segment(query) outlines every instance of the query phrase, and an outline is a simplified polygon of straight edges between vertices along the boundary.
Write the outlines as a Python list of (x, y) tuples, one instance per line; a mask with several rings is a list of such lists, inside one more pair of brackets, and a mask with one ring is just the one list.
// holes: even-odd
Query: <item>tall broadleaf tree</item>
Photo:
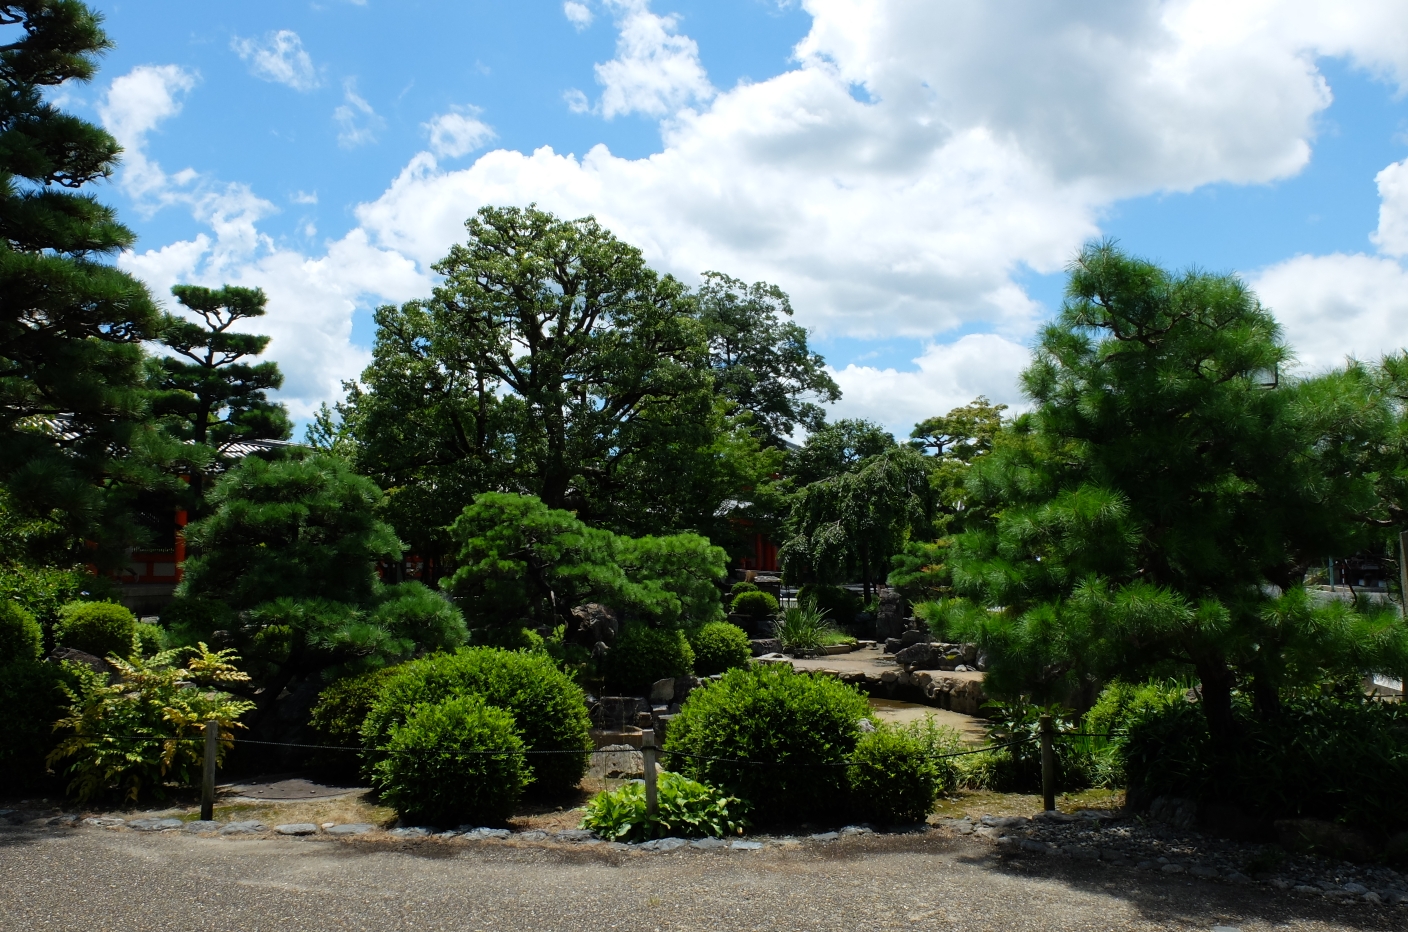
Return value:
[(93, 78), (99, 56), (111, 46), (97, 13), (78, 0), (31, 0), (0, 4), (0, 184), (0, 478), (29, 512), (56, 517), (78, 538), (102, 538), (128, 464), (122, 454), (149, 441), (141, 435), (144, 410), (142, 341), (155, 336), (160, 314), (143, 284), (103, 260), (130, 246), (135, 238), (110, 209), (82, 188), (112, 176), (121, 150), (112, 136), (98, 126), (57, 109), (47, 98), (67, 82), (85, 83)]
[[(173, 354), (152, 359), (153, 412), (172, 436), (205, 449), (216, 463), (224, 461), (229, 447), (240, 440), (287, 440), (292, 432), (285, 406), (268, 398), (268, 392), (282, 386), (282, 375), (274, 361), (250, 362), (266, 350), (269, 336), (234, 331), (232, 326), (265, 315), (266, 296), (261, 289), (228, 286), (218, 289), (180, 284), (171, 289), (187, 314), (164, 316), (157, 341)], [(192, 488), (199, 497), (204, 479), (202, 470), (194, 470)]]

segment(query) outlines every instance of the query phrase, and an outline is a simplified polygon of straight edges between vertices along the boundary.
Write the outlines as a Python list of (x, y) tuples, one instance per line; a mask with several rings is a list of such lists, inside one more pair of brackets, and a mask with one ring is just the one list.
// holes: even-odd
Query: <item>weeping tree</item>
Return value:
[(1021, 382), (1035, 410), (1016, 419), (973, 467), (966, 486), (969, 498), (993, 517), (951, 539), (949, 563), (958, 597), (945, 607), (949, 629), (989, 646), (993, 687), (1061, 700), (1095, 688), (1105, 678), (1184, 670), (1197, 676), (1210, 733), (1225, 747), (1237, 740), (1234, 691), (1251, 693), (1260, 716), (1276, 718), (1283, 689), (1327, 674), (1408, 669), (1408, 635), (1396, 608), (1317, 603), (1303, 588), (1306, 571), (1332, 553), (1353, 553), (1375, 539), (1376, 475), (1362, 464), (1378, 450), (1387, 421), (1367, 377), (1357, 389), (1344, 375), (1294, 382), (1281, 375), (1292, 356), (1273, 317), (1237, 277), (1191, 272), (1175, 275), (1105, 243), (1086, 247), (1073, 265), (1061, 314), (1044, 330)]
[(837, 583), (860, 578), (867, 601), (877, 580), (883, 579), (892, 559), (911, 538), (933, 536), (934, 498), (924, 457), (909, 447), (896, 447), (861, 460), (854, 469), (810, 483), (796, 493), (788, 520), (789, 536), (778, 553), (786, 579), (802, 583)]

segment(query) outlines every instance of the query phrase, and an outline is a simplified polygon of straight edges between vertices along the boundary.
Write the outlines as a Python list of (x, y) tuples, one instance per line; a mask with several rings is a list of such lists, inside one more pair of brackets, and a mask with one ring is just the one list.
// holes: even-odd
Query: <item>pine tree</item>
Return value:
[(97, 13), (76, 0), (32, 0), (0, 4), (0, 25), (23, 33), (0, 47), (0, 480), (32, 513), (59, 516), (74, 534), (94, 534), (105, 508), (104, 482), (123, 470), (122, 456), (138, 439), (144, 406), (142, 341), (155, 335), (159, 314), (144, 285), (101, 259), (132, 245), (135, 236), (118, 221), (114, 211), (79, 189), (113, 174), (120, 150), (112, 136), (97, 126), (57, 109), (44, 98), (63, 83), (91, 81), (99, 54), (111, 47)]
[[(157, 340), (175, 354), (151, 360), (154, 388), (153, 411), (170, 435), (205, 448), (218, 463), (232, 444), (240, 441), (262, 439), (287, 440), (292, 430), (284, 405), (268, 400), (267, 391), (281, 387), (283, 377), (274, 361), (252, 364), (246, 361), (263, 353), (270, 337), (231, 330), (238, 322), (263, 316), (267, 299), (261, 289), (226, 286), (218, 290), (194, 285), (179, 285), (171, 289), (182, 306), (200, 318), (201, 323), (184, 316), (165, 315)], [(192, 481), (198, 493), (201, 480), (199, 474)]]

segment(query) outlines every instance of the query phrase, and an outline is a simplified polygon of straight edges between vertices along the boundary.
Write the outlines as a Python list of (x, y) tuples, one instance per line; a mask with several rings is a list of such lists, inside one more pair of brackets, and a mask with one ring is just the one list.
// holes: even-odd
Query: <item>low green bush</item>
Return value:
[(652, 683), (660, 679), (689, 675), (694, 669), (695, 656), (683, 631), (675, 629), (656, 629), (640, 623), (629, 623), (623, 627), (610, 651), (604, 659), (601, 671), (608, 687), (617, 690), (633, 692), (648, 690)]
[(601, 792), (588, 803), (582, 827), (609, 841), (636, 842), (665, 837), (723, 837), (742, 833), (746, 826), (741, 802), (709, 786), (669, 771), (657, 774), (657, 813), (653, 817), (647, 814), (644, 781), (632, 781), (613, 791)]
[(326, 744), (341, 746), (356, 746), (361, 743), (361, 727), (389, 679), (400, 667), (388, 667), (337, 680), (322, 690), (309, 714), (309, 722)]
[[(859, 721), (873, 718), (867, 700), (858, 690), (833, 678), (798, 674), (787, 665), (759, 665), (727, 671), (720, 680), (692, 691), (668, 730), (666, 749), (699, 756), (666, 758), (679, 771), (744, 801), (757, 821), (781, 822), (842, 816), (847, 812), (848, 792), (844, 762), (853, 752), (861, 734)], [(730, 759), (766, 761), (768, 766), (729, 764)]]
[(37, 660), (42, 655), (42, 630), (32, 614), (13, 601), (0, 601), (0, 665), (24, 660), (31, 661)]
[(538, 651), (545, 649), (545, 641), (537, 632), (522, 626), (503, 625), (477, 628), (470, 631), (470, 642), (472, 646), (497, 648), (505, 650)]
[(416, 581), (408, 581), (399, 584), (381, 587), (378, 591), (368, 615), (368, 621), (386, 630), (391, 636), (410, 642), (416, 649), (428, 652), (454, 649), (465, 644), (468, 638), (468, 631), (462, 614), (446, 597)]
[(687, 638), (694, 655), (694, 672), (701, 676), (709, 676), (747, 665), (752, 654), (748, 636), (740, 627), (728, 622), (713, 622), (687, 632)]
[(952, 727), (939, 724), (933, 717), (926, 716), (902, 729), (908, 737), (917, 742), (923, 755), (931, 761), (938, 779), (938, 793), (949, 793), (958, 787), (960, 778), (959, 764), (967, 757), (978, 755), (950, 756), (975, 749), (966, 746), (960, 733)]
[[(590, 723), (583, 690), (544, 653), (509, 651), (491, 648), (465, 648), (453, 654), (436, 654), (402, 664), (389, 675), (362, 726), (362, 739), (371, 762), (380, 761), (392, 728), (405, 721), (416, 706), (474, 693), (487, 702), (510, 713), (527, 748), (533, 751), (590, 751), (592, 744), (589, 734)], [(530, 791), (547, 795), (563, 794), (578, 785), (588, 765), (587, 754), (553, 754), (529, 756)]]
[[(116, 596), (116, 585), (105, 577), (94, 576), (80, 566), (65, 568), (46, 566), (32, 566), (21, 563), (0, 563), (0, 600), (15, 602), (32, 614), (44, 630), (51, 631), (58, 624), (60, 607), (71, 602), (101, 600)], [(4, 506), (0, 504), (0, 521), (4, 520)]]
[(935, 762), (927, 756), (926, 745), (912, 733), (904, 729), (882, 725), (874, 731), (861, 736), (852, 754), (853, 763), (846, 769), (854, 810), (872, 821), (887, 824), (907, 824), (925, 821), (932, 810), (943, 780)]
[(856, 616), (862, 609), (862, 599), (851, 591), (839, 586), (808, 584), (799, 588), (796, 599), (798, 605), (813, 605), (826, 616), (831, 623), (842, 626), (848, 626), (854, 623)]
[(138, 621), (135, 627), (134, 634), (137, 654), (144, 657), (153, 656), (164, 648), (165, 632), (159, 625)]
[(729, 591), (730, 600), (740, 594), (746, 592), (760, 591), (758, 587), (755, 583), (748, 581), (740, 581), (733, 584)]
[(732, 613), (738, 614), (757, 619), (768, 618), (777, 614), (779, 607), (777, 599), (769, 593), (754, 590), (740, 593), (733, 598), (730, 609)]
[(825, 613), (808, 602), (785, 609), (774, 625), (774, 635), (782, 644), (783, 650), (791, 653), (817, 650), (839, 636), (839, 632), (830, 622)]
[(472, 693), (416, 706), (404, 720), (390, 726), (383, 748), (383, 755), (372, 770), (373, 781), (383, 800), (405, 819), (445, 826), (463, 823), (501, 823), (511, 815), (530, 776), (512, 714), (489, 704), (481, 696)]
[(130, 657), (136, 649), (136, 619), (128, 609), (116, 603), (104, 602), (73, 602), (61, 607), (54, 639), (59, 646), (85, 652), (100, 657), (112, 655), (122, 658)]
[(47, 774), (46, 757), (59, 741), (54, 734), (54, 725), (65, 713), (64, 685), (73, 677), (63, 666), (20, 656), (0, 663), (0, 709), (4, 709), (3, 725), (0, 729), (0, 798), (48, 789), (52, 778)]
[[(68, 789), (82, 803), (98, 797), (118, 796), (134, 803), (144, 794), (163, 797), (167, 783), (190, 787), (200, 778), (204, 743), (199, 739), (208, 719), (217, 719), (220, 735), (219, 758), (231, 747), (237, 719), (255, 705), (218, 690), (221, 685), (249, 680), (235, 665), (230, 651), (210, 652), (202, 644), (196, 648), (161, 652), (151, 659), (111, 660), (121, 678), (110, 684), (107, 676), (78, 663), (66, 665), (76, 684), (60, 684), (70, 701), (67, 714), (54, 726), (63, 738), (47, 759), (51, 766), (67, 759)], [(184, 667), (179, 664), (182, 655), (189, 655)]]
[(215, 632), (222, 631), (228, 635), (234, 626), (236, 620), (232, 611), (223, 601), (202, 597), (184, 597), (178, 596), (166, 605), (160, 613), (161, 626), (166, 632), (167, 644), (172, 647), (193, 646), (198, 643), (218, 643)]

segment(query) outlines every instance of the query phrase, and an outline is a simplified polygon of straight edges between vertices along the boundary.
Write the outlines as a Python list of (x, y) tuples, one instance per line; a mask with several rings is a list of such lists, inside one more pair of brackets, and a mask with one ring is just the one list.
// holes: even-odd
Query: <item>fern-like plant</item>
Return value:
[[(160, 652), (149, 660), (109, 658), (121, 678), (110, 684), (107, 676), (80, 664), (67, 664), (78, 685), (61, 685), (70, 700), (68, 714), (57, 722), (54, 730), (68, 733), (46, 759), (51, 766), (68, 759), (69, 791), (81, 802), (113, 794), (135, 803), (144, 792), (161, 798), (166, 784), (193, 785), (200, 776), (204, 750), (203, 731), (207, 719), (216, 719), (219, 729), (218, 758), (232, 746), (234, 729), (244, 727), (236, 720), (255, 705), (214, 688), (219, 685), (246, 682), (249, 677), (235, 667), (232, 650), (212, 651), (203, 642), (195, 647)], [(178, 665), (183, 654), (189, 657), (185, 666)]]

